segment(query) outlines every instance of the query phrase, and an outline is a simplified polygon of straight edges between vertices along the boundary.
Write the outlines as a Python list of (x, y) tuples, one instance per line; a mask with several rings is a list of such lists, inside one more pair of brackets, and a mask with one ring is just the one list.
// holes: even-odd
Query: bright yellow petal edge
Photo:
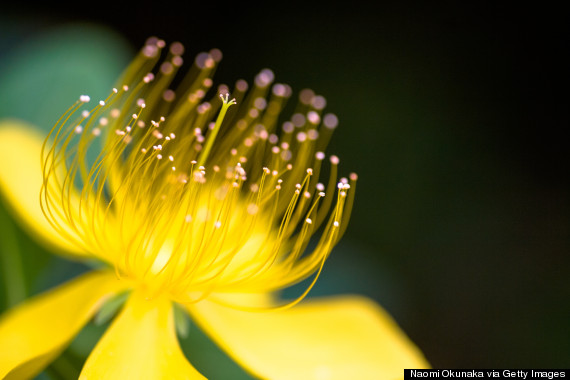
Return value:
[(269, 379), (391, 379), (403, 378), (403, 368), (430, 368), (429, 364), (420, 351), (409, 339), (388, 314), (374, 302), (361, 296), (338, 296), (340, 297), (307, 300), (293, 308), (282, 311), (254, 313), (231, 309), (209, 301), (204, 301), (188, 307), (190, 314), (207, 333), (235, 360), (254, 375)]
[(39, 372), (60, 353), (107, 299), (125, 288), (125, 283), (117, 280), (113, 272), (109, 271), (89, 272), (72, 281), (33, 298), (12, 309), (2, 316), (0, 320), (0, 379), (23, 379), (32, 377)]
[(34, 127), (23, 121), (12, 119), (0, 121), (0, 195), (5, 198), (7, 206), (31, 234), (31, 236), (52, 247), (52, 251), (69, 256), (87, 257), (86, 253), (59, 235), (51, 226), (41, 210), (39, 197), (42, 184), (42, 177), (40, 159), (41, 148), (45, 137), (40, 135)]

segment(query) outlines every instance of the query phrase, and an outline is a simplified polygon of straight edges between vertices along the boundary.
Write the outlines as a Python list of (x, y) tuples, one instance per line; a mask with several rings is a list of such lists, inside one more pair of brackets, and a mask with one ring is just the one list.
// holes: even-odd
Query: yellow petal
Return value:
[(112, 271), (101, 271), (89, 273), (59, 287), (25, 302), (6, 313), (0, 320), (0, 378), (13, 379), (23, 379), (32, 377), (58, 355), (93, 315), (107, 298), (115, 294), (124, 287), (124, 283), (118, 281)]
[(203, 301), (188, 307), (191, 314), (199, 324), (231, 357), (256, 376), (273, 379), (392, 379), (403, 378), (403, 368), (429, 368), (429, 365), (421, 353), (406, 336), (388, 314), (375, 303), (362, 297), (345, 296), (329, 299), (311, 300), (283, 311), (257, 313), (234, 310), (209, 301)]
[(172, 304), (166, 299), (145, 300), (141, 294), (133, 293), (123, 310), (98, 343), (88, 358), (80, 376), (80, 380), (150, 379), (155, 380), (166, 379), (170, 380), (187, 379), (205, 379), (187, 360), (179, 347), (175, 332)]
[[(10, 207), (15, 213), (18, 218), (33, 235), (38, 237), (42, 242), (51, 245), (55, 251), (72, 255), (86, 256), (85, 252), (60, 236), (49, 223), (42, 212), (39, 199), (41, 186), (43, 181), (42, 177), (40, 155), (44, 138), (29, 125), (23, 121), (15, 120), (8, 120), (0, 123), (0, 191), (7, 200)], [(68, 232), (73, 236), (73, 230)]]

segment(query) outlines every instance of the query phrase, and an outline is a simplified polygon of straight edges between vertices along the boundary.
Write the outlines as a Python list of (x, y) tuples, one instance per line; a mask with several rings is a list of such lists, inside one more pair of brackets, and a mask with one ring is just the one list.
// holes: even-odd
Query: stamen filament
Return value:
[[(120, 85), (91, 109), (81, 110), (89, 98), (83, 95), (59, 119), (41, 148), (43, 183), (40, 198), (43, 213), (57, 232), (96, 258), (113, 267), (118, 277), (144, 290), (149, 298), (165, 295), (181, 303), (197, 302), (221, 292), (272, 292), (306, 280), (308, 284), (296, 299), (267, 307), (277, 310), (293, 306), (305, 297), (316, 282), (335, 243), (344, 234), (353, 204), (356, 174), (337, 182), (338, 158), (331, 155), (329, 177), (326, 186), (318, 182), (324, 158), (322, 139), (328, 139), (337, 121), (335, 116), (321, 116), (325, 99), (305, 90), (293, 115), (277, 130), (282, 110), (292, 91), (287, 85), (273, 83), (273, 72), (264, 69), (256, 78), (249, 93), (245, 81), (237, 81), (235, 93), (240, 102), (230, 98), (225, 85), (219, 87), (221, 105), (207, 94), (213, 84), (210, 77), (221, 55), (214, 50), (198, 57), (189, 75), (177, 92), (167, 89), (181, 61), (179, 47), (170, 52), (156, 77), (151, 72), (164, 45), (163, 41), (154, 39), (149, 41), (124, 75)], [(260, 311), (268, 309), (249, 305), (230, 305), (239, 309)], [(322, 234), (311, 252), (305, 253), (318, 230)], [(227, 113), (231, 105), (236, 105), (234, 112)]]

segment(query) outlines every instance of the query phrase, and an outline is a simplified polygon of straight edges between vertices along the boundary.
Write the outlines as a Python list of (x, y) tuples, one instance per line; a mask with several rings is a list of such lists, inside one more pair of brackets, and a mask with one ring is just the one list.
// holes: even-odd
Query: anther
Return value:
[(338, 156), (334, 155), (330, 157), (330, 161), (333, 165), (337, 165), (339, 164), (339, 160)]
[(315, 125), (319, 124), (320, 120), (320, 117), (318, 113), (314, 111), (310, 111), (307, 115), (307, 118), (310, 123)]
[(285, 123), (284, 121), (282, 128), (285, 133), (291, 133), (293, 132), (295, 127), (293, 123), (288, 121), (286, 121)]
[(326, 106), (326, 100), (323, 96), (319, 95), (318, 95), (314, 97), (311, 102), (312, 105), (315, 109), (320, 110), (324, 109)]
[(336, 115), (332, 114), (326, 114), (323, 119), (323, 122), (324, 126), (330, 129), (333, 129), (337, 127), (338, 123), (338, 119)]
[(318, 139), (319, 134), (317, 130), (315, 129), (311, 129), (307, 131), (307, 137), (311, 140), (313, 141)]
[(271, 144), (277, 144), (278, 142), (278, 136), (275, 134), (270, 134), (268, 140)]
[(247, 210), (248, 214), (253, 215), (254, 215), (258, 212), (259, 208), (256, 204), (251, 203), (247, 206)]

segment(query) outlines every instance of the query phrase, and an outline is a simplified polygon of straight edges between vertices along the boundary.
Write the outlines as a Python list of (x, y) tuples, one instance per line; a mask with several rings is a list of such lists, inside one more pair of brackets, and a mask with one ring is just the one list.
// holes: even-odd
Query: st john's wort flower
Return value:
[[(346, 229), (354, 198), (356, 174), (337, 180), (338, 157), (326, 158), (324, 150), (338, 121), (335, 115), (323, 112), (326, 100), (304, 89), (290, 118), (283, 120), (280, 114), (292, 92), (289, 86), (273, 82), (273, 73), (265, 68), (255, 78), (250, 90), (244, 80), (236, 82), (230, 99), (228, 86), (221, 85), (214, 91), (211, 77), (222, 54), (217, 50), (199, 54), (175, 92), (169, 87), (182, 62), (183, 45), (175, 43), (164, 53), (164, 41), (153, 38), (148, 41), (107, 98), (90, 107), (90, 96), (82, 95), (59, 120), (43, 143), (32, 131), (16, 121), (5, 121), (0, 131), (0, 189), (25, 225), (56, 251), (80, 260), (96, 259), (106, 264), (108, 269), (94, 271), (28, 301), (8, 312), (0, 322), (0, 376), (15, 379), (32, 377), (56, 357), (107, 300), (126, 291), (130, 295), (123, 308), (89, 356), (81, 373), (80, 379), (199, 379), (204, 377), (188, 362), (177, 343), (172, 304), (177, 303), (235, 360), (254, 376), (273, 379), (390, 379), (403, 377), (403, 368), (419, 368), (427, 365), (421, 354), (380, 307), (365, 298), (351, 296), (306, 301), (298, 305), (316, 281), (329, 254)], [(276, 292), (300, 282), (309, 284), (295, 300), (280, 301)], [(321, 172), (328, 173), (322, 184), (319, 180)]]

